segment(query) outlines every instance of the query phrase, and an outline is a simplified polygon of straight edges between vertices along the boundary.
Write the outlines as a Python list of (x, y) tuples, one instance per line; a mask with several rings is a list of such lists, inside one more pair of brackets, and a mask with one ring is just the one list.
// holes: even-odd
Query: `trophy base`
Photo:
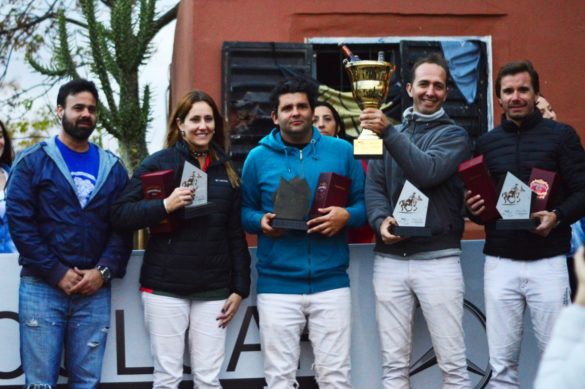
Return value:
[(290, 219), (278, 218), (274, 218), (271, 222), (271, 226), (276, 229), (305, 231), (309, 230), (305, 220)]
[(353, 140), (354, 150), (354, 159), (381, 159), (383, 156), (383, 148), (384, 148), (382, 139), (358, 139)]
[(209, 202), (204, 204), (192, 206), (188, 206), (184, 208), (184, 212), (181, 219), (190, 219), (195, 218), (206, 215), (211, 213), (216, 209), (215, 204)]
[(394, 235), (402, 237), (428, 237), (432, 236), (431, 228), (427, 227), (422, 227), (400, 226), (393, 226), (390, 232)]
[(496, 221), (496, 230), (532, 230), (536, 228), (540, 224), (539, 219), (500, 219)]

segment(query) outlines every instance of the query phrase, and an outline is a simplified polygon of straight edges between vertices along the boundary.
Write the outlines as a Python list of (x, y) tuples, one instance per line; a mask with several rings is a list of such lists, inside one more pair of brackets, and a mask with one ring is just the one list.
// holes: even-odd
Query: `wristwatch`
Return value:
[(556, 223), (554, 227), (556, 227), (561, 223), (562, 219), (562, 214), (559, 210), (555, 209), (550, 212), (554, 213), (556, 216)]
[(106, 266), (97, 265), (96, 268), (100, 273), (102, 277), (103, 282), (107, 284), (108, 283), (110, 282), (111, 278), (111, 274), (110, 269)]

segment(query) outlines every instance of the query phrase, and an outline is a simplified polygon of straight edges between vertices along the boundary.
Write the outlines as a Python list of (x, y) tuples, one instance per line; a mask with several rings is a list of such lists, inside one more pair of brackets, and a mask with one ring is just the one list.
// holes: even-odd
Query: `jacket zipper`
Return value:
[[(520, 175), (521, 171), (520, 170), (520, 160), (519, 156), (520, 148), (520, 140), (521, 134), (520, 129), (517, 130), (516, 147), (515, 157), (516, 167), (516, 175)], [(517, 240), (519, 233), (519, 231), (513, 231), (513, 233)], [(522, 178), (518, 177), (516, 178), (520, 179)]]
[(520, 157), (519, 159), (520, 139), (521, 133), (519, 129), (517, 132), (515, 160), (516, 164), (516, 173), (519, 174), (520, 174)]
[[(308, 283), (309, 293), (313, 292), (312, 291), (312, 285), (311, 266), (312, 263), (311, 258), (311, 246), (309, 238), (307, 236), (308, 242)], [(301, 173), (304, 178), (303, 154), (303, 150), (299, 148), (299, 157), (301, 169)]]

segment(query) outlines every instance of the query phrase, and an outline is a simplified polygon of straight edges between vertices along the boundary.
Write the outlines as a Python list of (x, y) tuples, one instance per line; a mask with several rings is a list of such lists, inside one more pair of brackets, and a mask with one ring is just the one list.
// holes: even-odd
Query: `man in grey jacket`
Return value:
[[(410, 83), (405, 88), (413, 100), (413, 106), (405, 110), (402, 125), (393, 128), (381, 110), (365, 109), (360, 118), (362, 127), (372, 130), (382, 137), (385, 145), (383, 159), (369, 162), (365, 191), (366, 204), (369, 222), (377, 233), (375, 246), (374, 281), (377, 319), (383, 354), (383, 388), (409, 388), (409, 368), (411, 349), (413, 315), (418, 299), (427, 323), (439, 366), (443, 373), (444, 388), (470, 388), (470, 382), (467, 369), (462, 323), (464, 283), (460, 263), (460, 241), (464, 226), (462, 214), (463, 200), (463, 187), (457, 176), (458, 165), (471, 156), (471, 145), (466, 131), (451, 120), (442, 108), (447, 96), (447, 64), (443, 58), (435, 55), (421, 59), (414, 64)], [(431, 237), (403, 237), (392, 234), (392, 227), (398, 224), (392, 215), (406, 179), (430, 199), (425, 225), (433, 231)]]

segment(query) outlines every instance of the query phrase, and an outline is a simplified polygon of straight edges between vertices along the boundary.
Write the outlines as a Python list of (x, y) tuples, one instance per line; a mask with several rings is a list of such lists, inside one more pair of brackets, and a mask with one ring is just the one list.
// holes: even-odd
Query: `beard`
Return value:
[[(64, 113), (61, 123), (64, 130), (67, 134), (73, 138), (78, 141), (86, 141), (95, 129), (95, 123), (93, 123), (91, 119), (83, 118), (78, 119), (74, 124), (69, 120)], [(80, 124), (88, 124), (88, 127), (80, 127)]]

